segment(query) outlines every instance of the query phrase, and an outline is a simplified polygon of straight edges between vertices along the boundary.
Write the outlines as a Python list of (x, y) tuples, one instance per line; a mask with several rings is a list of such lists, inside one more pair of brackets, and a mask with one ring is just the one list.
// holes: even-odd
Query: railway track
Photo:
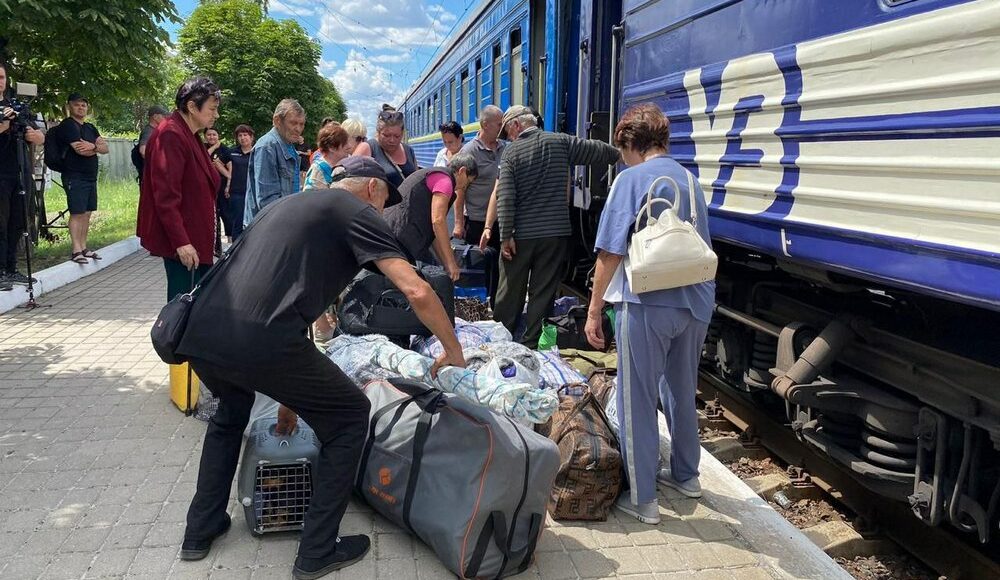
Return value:
[(887, 500), (864, 487), (845, 469), (799, 440), (791, 429), (759, 406), (749, 394), (732, 389), (723, 379), (702, 369), (699, 378), (699, 398), (743, 435), (743, 440), (755, 442), (788, 465), (794, 467), (800, 478), (808, 481), (834, 500), (856, 514), (868, 532), (873, 530), (897, 543), (900, 548), (950, 580), (976, 580), (1000, 577), (1000, 563), (975, 545), (946, 528), (926, 526), (914, 517), (908, 505)]

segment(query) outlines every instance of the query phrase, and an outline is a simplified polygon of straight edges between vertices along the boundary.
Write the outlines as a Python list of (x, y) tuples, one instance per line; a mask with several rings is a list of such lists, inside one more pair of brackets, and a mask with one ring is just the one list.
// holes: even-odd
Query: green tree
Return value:
[(190, 74), (183, 66), (178, 56), (172, 55), (164, 59), (158, 71), (156, 85), (151, 95), (130, 101), (121, 101), (114, 105), (103, 107), (95, 111), (94, 122), (103, 134), (130, 134), (136, 139), (140, 130), (147, 122), (148, 107), (155, 105), (165, 106), (168, 110), (172, 109), (177, 89)]
[(11, 76), (19, 81), (39, 84), (39, 95), (34, 107), (51, 117), (60, 116), (68, 94), (75, 91), (85, 92), (96, 111), (120, 109), (125, 104), (155, 97), (163, 80), (162, 66), (170, 38), (162, 24), (179, 21), (172, 0), (0, 0), (0, 39), (8, 41), (5, 50)]
[(206, 0), (193, 12), (179, 33), (179, 53), (184, 66), (194, 73), (210, 76), (223, 90), (223, 101), (217, 125), (225, 136), (230, 134), (237, 124), (250, 124), (258, 134), (269, 130), (274, 107), (283, 98), (296, 98), (307, 112), (306, 142), (313, 141), (322, 117), (343, 118), (346, 110), (342, 99), (331, 81), (319, 74), (317, 69), (321, 53), (320, 45), (311, 39), (299, 24), (291, 20), (278, 21), (266, 16), (258, 0)]

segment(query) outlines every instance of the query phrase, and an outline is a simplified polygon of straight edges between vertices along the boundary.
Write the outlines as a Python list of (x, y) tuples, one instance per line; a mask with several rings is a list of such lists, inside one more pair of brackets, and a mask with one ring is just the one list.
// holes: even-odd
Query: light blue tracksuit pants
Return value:
[(657, 400), (661, 402), (669, 427), (671, 439), (670, 469), (675, 479), (682, 481), (699, 475), (700, 447), (695, 399), (698, 363), (709, 325), (694, 318), (689, 310), (663, 306), (647, 306), (633, 303), (616, 305), (616, 338), (618, 346), (618, 387), (616, 391), (621, 451), (631, 489), (631, 502), (635, 504), (647, 503), (656, 500), (656, 476), (659, 465), (659, 451), (657, 419)]

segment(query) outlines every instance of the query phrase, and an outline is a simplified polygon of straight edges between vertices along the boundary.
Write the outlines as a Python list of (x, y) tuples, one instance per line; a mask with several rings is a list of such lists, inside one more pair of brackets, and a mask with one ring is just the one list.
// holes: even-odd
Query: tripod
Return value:
[[(28, 149), (25, 137), (27, 125), (16, 121), (12, 121), (9, 129), (15, 139), (18, 167), (18, 190), (14, 191), (15, 196), (20, 196), (23, 212), (23, 232), (22, 236), (24, 244), (28, 299), (23, 308), (30, 310), (39, 307), (34, 296), (31, 242), (29, 227), (29, 214), (28, 192), (33, 191), (34, 185), (31, 167), (28, 156)], [(16, 202), (12, 198), (12, 204)]]

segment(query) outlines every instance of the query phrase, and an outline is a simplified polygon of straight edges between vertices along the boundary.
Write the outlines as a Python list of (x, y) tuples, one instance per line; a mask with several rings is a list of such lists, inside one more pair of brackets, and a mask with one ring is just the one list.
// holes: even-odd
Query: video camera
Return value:
[(37, 96), (38, 92), (37, 85), (29, 83), (24, 83), (18, 82), (16, 85), (16, 96), (21, 98), (11, 98), (0, 101), (0, 110), (3, 114), (3, 120), (9, 120), (15, 128), (37, 128), (35, 122), (37, 118), (32, 112), (30, 108), (30, 100)]

